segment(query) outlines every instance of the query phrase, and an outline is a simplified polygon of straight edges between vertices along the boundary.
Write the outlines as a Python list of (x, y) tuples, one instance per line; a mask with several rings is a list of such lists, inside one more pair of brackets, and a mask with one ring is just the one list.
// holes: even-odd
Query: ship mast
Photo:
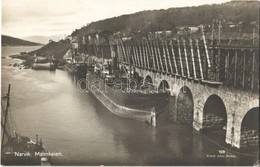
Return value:
[(6, 97), (7, 101), (7, 103), (5, 111), (4, 123), (0, 125), (4, 126), (3, 127), (3, 134), (1, 144), (1, 148), (3, 148), (3, 145), (5, 133), (6, 124), (8, 111), (10, 104), (10, 90), (11, 86), (9, 83), (8, 88), (8, 92)]

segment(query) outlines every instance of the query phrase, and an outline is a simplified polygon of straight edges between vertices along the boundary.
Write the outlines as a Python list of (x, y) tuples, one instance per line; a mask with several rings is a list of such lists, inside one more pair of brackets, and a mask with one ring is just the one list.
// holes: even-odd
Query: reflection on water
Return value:
[[(12, 115), (16, 123), (15, 130), (21, 134), (34, 138), (37, 133), (43, 140), (44, 144), (50, 152), (61, 152), (64, 156), (52, 158), (54, 165), (159, 165), (252, 165), (256, 157), (248, 157), (235, 154), (237, 158), (207, 158), (207, 154), (218, 154), (218, 151), (223, 149), (207, 139), (187, 125), (178, 125), (168, 122), (167, 118), (167, 114), (163, 114), (159, 119), (157, 128), (147, 127), (146, 123), (125, 119), (114, 115), (108, 111), (91, 94), (79, 92), (76, 87), (76, 78), (64, 71), (58, 70), (54, 72), (44, 71), (23, 70), (7, 66), (12, 62), (19, 60), (7, 59), (2, 59), (2, 90), (6, 90), (8, 82), (12, 84), (11, 95), (11, 109)], [(5, 56), (8, 53), (4, 52)]]

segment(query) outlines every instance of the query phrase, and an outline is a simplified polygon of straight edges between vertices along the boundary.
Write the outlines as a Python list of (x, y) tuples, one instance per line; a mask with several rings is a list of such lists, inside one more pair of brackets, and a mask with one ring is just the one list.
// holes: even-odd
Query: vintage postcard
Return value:
[(2, 0), (1, 51), (1, 165), (8, 166), (48, 165), (57, 166), (198, 166), (259, 166), (259, 1), (213, 0), (202, 1), (198, 0), (82, 0)]

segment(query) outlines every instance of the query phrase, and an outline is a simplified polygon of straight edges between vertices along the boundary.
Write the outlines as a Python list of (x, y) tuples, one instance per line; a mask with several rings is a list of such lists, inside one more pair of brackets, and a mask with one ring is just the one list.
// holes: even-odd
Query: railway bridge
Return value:
[[(205, 36), (201, 39), (193, 39), (189, 38), (177, 39), (167, 39), (145, 38), (125, 40), (119, 39), (111, 41), (106, 45), (102, 44), (98, 41), (84, 41), (81, 47), (81, 51), (99, 57), (103, 56), (118, 60), (120, 64), (136, 74), (139, 78), (151, 83), (163, 91), (170, 91), (169, 110), (170, 119), (177, 123), (191, 124), (197, 131), (221, 131), (226, 143), (234, 147), (239, 148), (255, 147), (259, 145), (259, 77), (259, 45), (256, 43), (239, 43), (210, 41), (206, 40)], [(91, 39), (90, 37), (85, 39)]]

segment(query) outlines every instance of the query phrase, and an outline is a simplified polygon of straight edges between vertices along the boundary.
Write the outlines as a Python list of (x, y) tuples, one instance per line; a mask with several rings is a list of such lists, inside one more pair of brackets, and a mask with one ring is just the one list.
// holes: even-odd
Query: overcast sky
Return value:
[(227, 0), (2, 0), (2, 34), (8, 35), (21, 38), (28, 36), (40, 35), (41, 36), (49, 36), (59, 34), (64, 34), (69, 35), (73, 30), (93, 21), (121, 15), (133, 13), (144, 10), (161, 9), (165, 9), (173, 7), (196, 6), (204, 4), (221, 3), (229, 1)]

